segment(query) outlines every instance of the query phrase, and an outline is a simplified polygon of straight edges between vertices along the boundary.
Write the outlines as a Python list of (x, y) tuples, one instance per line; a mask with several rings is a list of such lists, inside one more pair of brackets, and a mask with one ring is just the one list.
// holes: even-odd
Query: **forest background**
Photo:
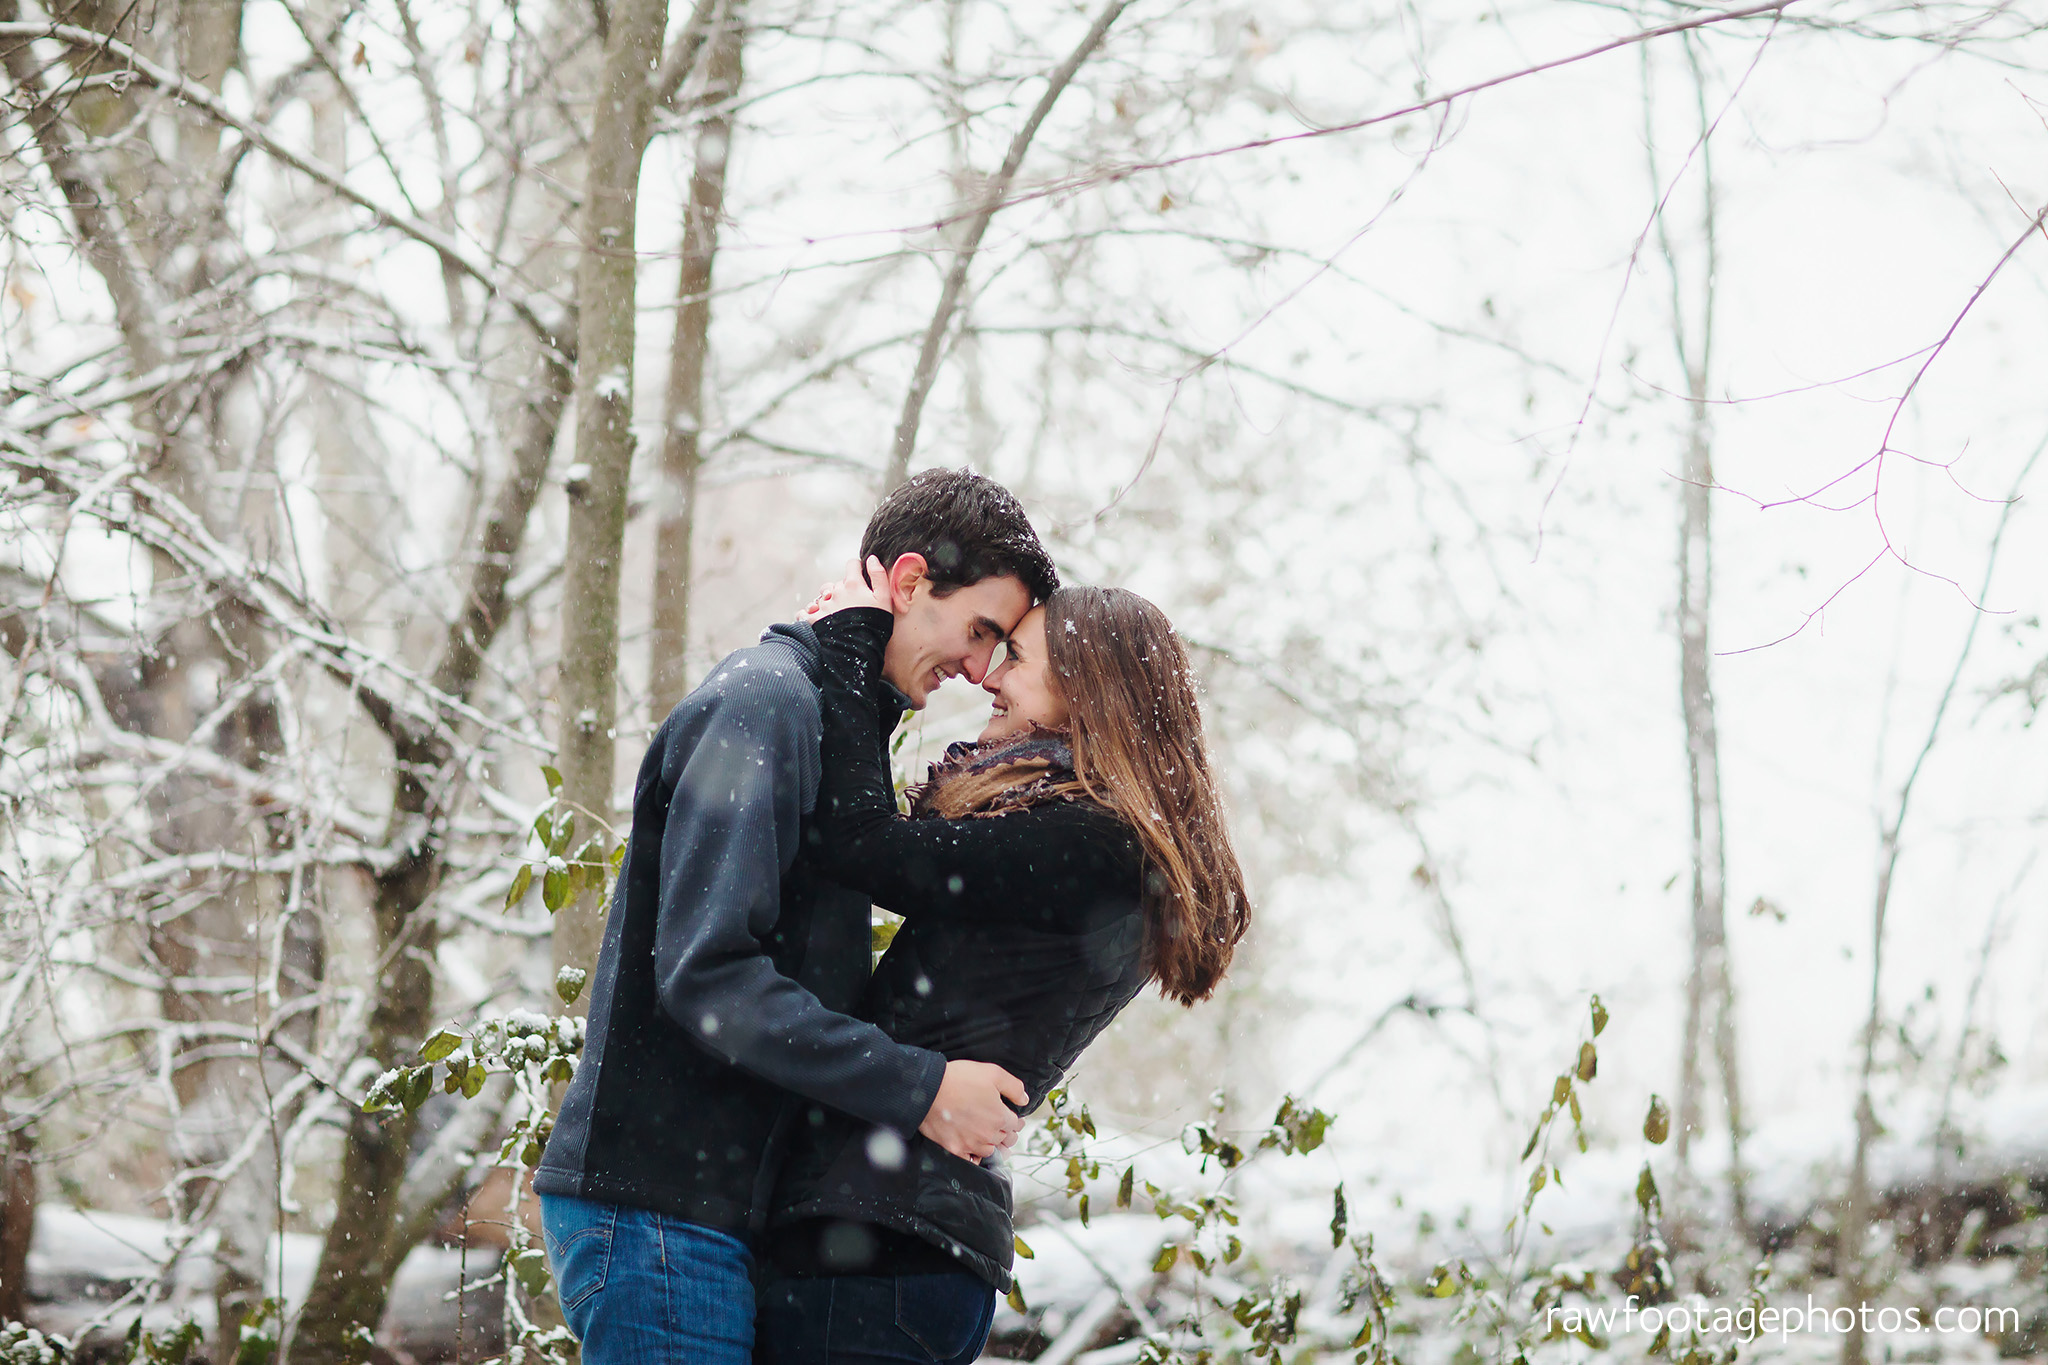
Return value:
[[(0, 660), (0, 1059), (7, 1137), (0, 1312), (93, 1340), (192, 1320), (216, 1362), (256, 1340), (310, 1362), (426, 1348), (377, 1329), (399, 1267), (417, 1246), (527, 1245), (503, 1193), (565, 1027), (524, 1071), (474, 1030), (517, 1009), (563, 1015), (557, 973), (590, 963), (613, 824), (650, 727), (709, 665), (837, 574), (877, 496), (916, 467), (972, 465), (1019, 491), (1071, 581), (1126, 583), (1160, 603), (1196, 652), (1258, 925), (1222, 997), (1188, 1014), (1147, 998), (1088, 1056), (1074, 1082), (1112, 1183), (1128, 1159), (1196, 1184), (1287, 1095), (1338, 1116), (1298, 1162), (1231, 1173), (1256, 1281), (1347, 1290), (1309, 1260), (1339, 1181), (1398, 1292), (1426, 1304), (1469, 1257), (1460, 1321), (1414, 1319), (1406, 1354), (1521, 1350), (1526, 1326), (1473, 1337), (1486, 1293), (1527, 1308), (1559, 1265), (1613, 1270), (1627, 1247), (1668, 1247), (1687, 1287), (1736, 1295), (1757, 1256), (1825, 1298), (2005, 1292), (2036, 1326), (1939, 1349), (2037, 1354), (2047, 1338), (2048, 916), (2040, 915), (2048, 562), (2037, 503), (2048, 439), (2048, 16), (2022, 3), (1260, 5), (566, 1), (0, 0), (6, 95)], [(1081, 1228), (1054, 1157), (1024, 1221), (1058, 1226), (1113, 1293), (1031, 1262), (1001, 1350), (1064, 1360), (1172, 1337), (1163, 1304), (1199, 1302), (1148, 1213)], [(1492, 1230), (1527, 1204), (1529, 1125), (1561, 1111), (1592, 994), (1612, 1016), (1582, 1113), (1587, 1149), (1499, 1257)], [(479, 1064), (474, 1089), (361, 1108), (446, 1023)], [(907, 769), (979, 727), (978, 697), (956, 682), (908, 730)], [(1676, 1113), (1661, 1201), (1636, 1199), (1651, 1095)], [(500, 1349), (547, 1349), (544, 1276), (515, 1298)], [(64, 1279), (108, 1227), (141, 1268)], [(1237, 1351), (1287, 1345), (1252, 1309)], [(1861, 1332), (1802, 1348), (1863, 1355)]]

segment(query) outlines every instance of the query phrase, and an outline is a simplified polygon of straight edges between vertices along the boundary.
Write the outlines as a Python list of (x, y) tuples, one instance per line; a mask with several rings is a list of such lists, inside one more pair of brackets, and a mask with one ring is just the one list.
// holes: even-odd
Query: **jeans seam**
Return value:
[[(553, 1258), (558, 1269), (567, 1270), (571, 1248), (586, 1240), (602, 1238), (601, 1263), (591, 1283), (571, 1299), (561, 1299), (559, 1278), (557, 1284), (558, 1299), (565, 1314), (588, 1301), (604, 1289), (609, 1280), (610, 1263), (616, 1231), (616, 1209), (606, 1208), (599, 1221), (579, 1230), (559, 1245), (559, 1254)], [(544, 1251), (546, 1239), (544, 1228), (543, 1233)]]
[(656, 1214), (652, 1219), (656, 1235), (657, 1252), (661, 1268), (663, 1341), (672, 1345), (678, 1343), (681, 1325), (677, 1302), (677, 1281), (679, 1269), (672, 1261), (669, 1243), (670, 1228), (668, 1219)]

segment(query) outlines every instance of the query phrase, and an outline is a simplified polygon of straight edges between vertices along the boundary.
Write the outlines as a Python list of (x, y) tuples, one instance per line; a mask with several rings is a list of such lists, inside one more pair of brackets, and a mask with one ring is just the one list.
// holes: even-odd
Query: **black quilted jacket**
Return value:
[[(807, 851), (822, 873), (907, 917), (871, 982), (860, 1013), (900, 1043), (1003, 1066), (1025, 1083), (1033, 1108), (1143, 985), (1142, 851), (1134, 832), (1107, 809), (1088, 801), (1060, 801), (994, 816), (949, 820), (899, 817), (878, 742), (884, 723), (880, 668), (893, 618), (876, 608), (838, 612), (816, 626), (823, 662), (823, 768)], [(920, 1238), (1002, 1289), (1009, 1285), (1013, 1248), (1009, 1179), (999, 1165), (960, 1160), (918, 1135), (908, 1145), (839, 1110), (809, 1105), (800, 1117), (773, 1204), (772, 1228), (827, 1218), (874, 1225)]]

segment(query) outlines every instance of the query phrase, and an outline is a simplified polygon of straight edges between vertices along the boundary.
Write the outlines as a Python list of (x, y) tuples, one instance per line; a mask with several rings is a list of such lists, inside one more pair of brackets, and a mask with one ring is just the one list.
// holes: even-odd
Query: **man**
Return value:
[[(654, 736), (636, 781), (628, 851), (615, 889), (590, 998), (587, 1043), (534, 1181), (564, 1313), (588, 1364), (748, 1361), (755, 1317), (748, 1235), (758, 1229), (787, 1127), (804, 1099), (835, 1108), (905, 1137), (914, 1131), (971, 1160), (1015, 1139), (1026, 1089), (1003, 1069), (897, 1044), (874, 1026), (849, 1017), (869, 972), (869, 900), (815, 874), (802, 849), (819, 778), (819, 657), (808, 625), (775, 625), (755, 645), (730, 655), (673, 711)], [(883, 670), (906, 708), (918, 708), (950, 676), (981, 682), (996, 646), (1057, 584), (1056, 572), (1013, 495), (970, 471), (930, 471), (897, 488), (875, 512), (859, 551), (884, 563), (896, 622)]]

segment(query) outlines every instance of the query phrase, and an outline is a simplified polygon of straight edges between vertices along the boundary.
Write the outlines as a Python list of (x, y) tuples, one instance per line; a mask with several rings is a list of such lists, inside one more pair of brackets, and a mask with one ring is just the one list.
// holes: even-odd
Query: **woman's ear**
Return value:
[(886, 573), (892, 601), (892, 610), (900, 612), (911, 604), (918, 586), (926, 581), (928, 566), (924, 557), (915, 553), (906, 553), (899, 556)]

